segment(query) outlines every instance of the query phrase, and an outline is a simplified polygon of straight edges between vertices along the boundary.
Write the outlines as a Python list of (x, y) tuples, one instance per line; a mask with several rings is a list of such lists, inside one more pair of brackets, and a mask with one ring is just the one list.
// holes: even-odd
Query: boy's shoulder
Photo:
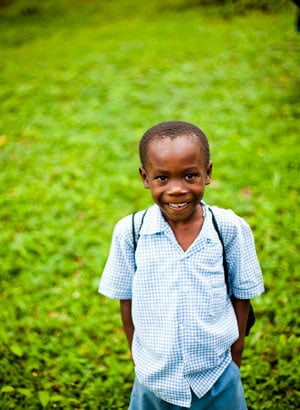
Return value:
[(207, 205), (207, 206), (213, 213), (218, 222), (222, 223), (223, 224), (234, 224), (239, 222), (242, 218), (236, 214), (233, 210), (219, 207), (214, 205), (213, 206)]
[(146, 215), (147, 214), (148, 215), (153, 214), (153, 205), (149, 208), (137, 211), (123, 217), (116, 223), (115, 227), (115, 231), (132, 234), (133, 227), (137, 228), (141, 226)]
[(246, 232), (251, 230), (249, 224), (245, 220), (230, 209), (221, 208), (217, 206), (209, 206), (214, 215), (220, 231), (222, 236), (226, 239), (235, 236), (239, 232)]

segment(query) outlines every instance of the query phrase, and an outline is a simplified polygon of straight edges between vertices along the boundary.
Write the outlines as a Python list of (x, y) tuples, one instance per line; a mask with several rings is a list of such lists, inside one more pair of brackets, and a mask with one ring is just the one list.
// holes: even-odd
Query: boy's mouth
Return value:
[(168, 206), (171, 208), (176, 209), (180, 209), (186, 207), (188, 204), (188, 202), (183, 202), (181, 203), (168, 203)]

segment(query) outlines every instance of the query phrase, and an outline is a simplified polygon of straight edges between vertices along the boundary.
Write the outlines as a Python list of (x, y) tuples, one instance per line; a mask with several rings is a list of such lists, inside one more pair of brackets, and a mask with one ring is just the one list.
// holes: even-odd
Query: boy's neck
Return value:
[(183, 250), (186, 251), (192, 244), (199, 234), (202, 228), (204, 220), (204, 212), (203, 205), (199, 204), (192, 215), (186, 220), (180, 221), (171, 221), (167, 220), (167, 221), (171, 228), (174, 234), (177, 241)]

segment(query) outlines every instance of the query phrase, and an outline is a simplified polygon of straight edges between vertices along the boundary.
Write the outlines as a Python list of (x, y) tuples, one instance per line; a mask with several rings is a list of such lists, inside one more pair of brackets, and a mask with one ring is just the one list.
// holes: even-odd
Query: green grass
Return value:
[(213, 182), (207, 189), (205, 198), (208, 203), (231, 208), (248, 220), (254, 232), (267, 292), (253, 303), (257, 314), (257, 323), (247, 341), (242, 374), (249, 409), (295, 409), (300, 407), (299, 302), (299, 131), (299, 34), (294, 30), (296, 10), (290, 1), (284, 10), (272, 15), (253, 10), (235, 16), (230, 7), (202, 9), (182, 0), (166, 1), (163, 7), (154, 0), (142, 8), (132, 1), (106, 3), (62, 1), (57, 7), (50, 0), (41, 3), (16, 1), (0, 10), (1, 37), (0, 106), (0, 202), (0, 338), (0, 409), (74, 408), (81, 409), (126, 409), (133, 378), (133, 370), (120, 321), (117, 303), (97, 295), (98, 284), (108, 251), (113, 226), (120, 217), (152, 204), (148, 192), (143, 190), (138, 173), (137, 144), (143, 132), (152, 125), (163, 120), (181, 119), (198, 124), (209, 136), (214, 165)]

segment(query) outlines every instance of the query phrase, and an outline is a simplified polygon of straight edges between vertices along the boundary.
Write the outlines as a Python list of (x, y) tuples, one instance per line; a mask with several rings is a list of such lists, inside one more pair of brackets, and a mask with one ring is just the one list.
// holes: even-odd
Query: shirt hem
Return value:
[(109, 298), (117, 300), (130, 300), (132, 299), (132, 295), (131, 294), (127, 294), (110, 289), (105, 287), (102, 287), (98, 289), (98, 291), (99, 293)]
[(234, 288), (232, 289), (232, 293), (236, 298), (241, 299), (250, 299), (258, 297), (263, 293), (264, 293), (265, 289), (259, 285), (260, 286), (256, 286), (248, 290), (244, 290), (239, 288)]

